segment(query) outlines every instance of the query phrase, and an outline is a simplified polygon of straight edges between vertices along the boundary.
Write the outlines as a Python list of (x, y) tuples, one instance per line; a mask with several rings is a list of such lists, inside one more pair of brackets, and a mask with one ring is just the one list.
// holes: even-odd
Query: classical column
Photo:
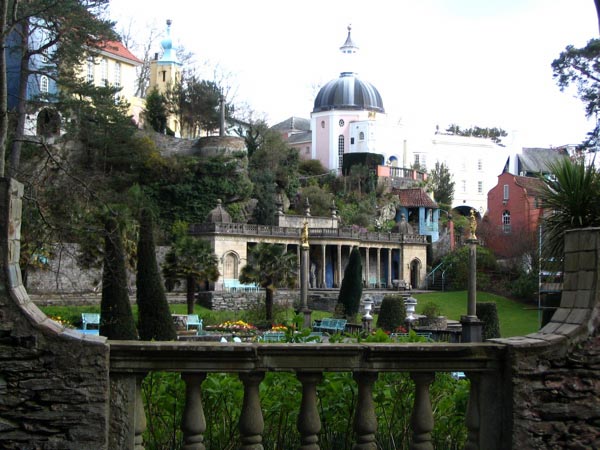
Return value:
[(377, 421), (372, 394), (373, 386), (378, 376), (377, 372), (356, 372), (352, 375), (358, 384), (358, 394), (356, 410), (354, 420), (354, 429), (356, 436), (356, 442), (352, 450), (377, 450), (375, 435), (377, 428)]
[(337, 287), (341, 287), (342, 277), (342, 247), (339, 243), (337, 246)]
[(202, 404), (201, 391), (201, 385), (206, 377), (206, 373), (185, 373), (180, 376), (185, 383), (186, 389), (185, 404), (183, 414), (181, 427), (183, 432), (183, 450), (205, 450), (204, 439), (204, 434), (206, 430), (206, 422)]
[(388, 270), (387, 281), (388, 287), (392, 286), (392, 250), (391, 248), (387, 248), (388, 260)]
[(318, 435), (321, 429), (321, 423), (319, 415), (317, 400), (317, 386), (322, 378), (322, 374), (317, 372), (298, 372), (297, 377), (302, 385), (302, 397), (300, 409), (297, 421), (297, 428), (300, 434), (300, 450), (319, 450), (318, 439)]
[(380, 262), (381, 254), (381, 248), (377, 247), (376, 255), (377, 259), (376, 270), (376, 275), (377, 279), (376, 282), (377, 287), (381, 287), (381, 260)]
[(365, 262), (366, 260), (365, 266), (366, 276), (365, 274), (366, 283), (366, 287), (369, 287), (370, 283), (370, 262), (369, 264), (370, 249), (369, 247), (365, 247)]
[(326, 244), (322, 244), (322, 259), (321, 284), (320, 288), (326, 288)]
[(264, 377), (264, 373), (260, 372), (252, 372), (248, 373), (240, 373), (239, 376), (244, 385), (244, 395), (242, 408), (239, 421), (239, 426), (241, 445), (240, 450), (263, 450), (262, 441), (262, 434), (264, 430), (264, 422), (260, 404), (259, 385)]
[(434, 450), (431, 438), (431, 432), (434, 426), (434, 421), (429, 392), (429, 387), (435, 378), (435, 374), (427, 372), (424, 373), (412, 372), (411, 377), (415, 384), (415, 393), (414, 404), (411, 419), (411, 425), (413, 433), (413, 437), (410, 446), (410, 450)]

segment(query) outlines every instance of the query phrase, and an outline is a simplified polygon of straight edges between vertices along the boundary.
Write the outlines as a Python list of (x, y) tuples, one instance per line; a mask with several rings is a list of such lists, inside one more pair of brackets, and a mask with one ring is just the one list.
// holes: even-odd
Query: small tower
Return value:
[[(176, 50), (173, 46), (173, 41), (171, 37), (171, 26), (172, 22), (170, 19), (166, 21), (167, 26), (165, 38), (161, 42), (163, 53), (159, 60), (157, 52), (154, 59), (150, 64), (150, 77), (148, 91), (156, 88), (159, 93), (165, 93), (168, 88), (181, 80), (181, 73), (182, 65), (177, 59)], [(167, 125), (178, 137), (180, 134), (180, 125), (174, 116), (169, 116), (167, 120)]]

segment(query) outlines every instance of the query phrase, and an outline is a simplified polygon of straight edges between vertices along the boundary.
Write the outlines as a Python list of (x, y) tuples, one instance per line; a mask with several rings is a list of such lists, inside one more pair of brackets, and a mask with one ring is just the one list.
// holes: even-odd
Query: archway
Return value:
[(413, 289), (418, 289), (421, 283), (420, 274), (421, 264), (420, 260), (416, 259), (415, 259), (411, 261), (410, 266), (410, 283)]
[(36, 133), (38, 136), (49, 137), (56, 136), (60, 134), (60, 126), (61, 120), (60, 115), (55, 109), (51, 108), (44, 108), (37, 114)]

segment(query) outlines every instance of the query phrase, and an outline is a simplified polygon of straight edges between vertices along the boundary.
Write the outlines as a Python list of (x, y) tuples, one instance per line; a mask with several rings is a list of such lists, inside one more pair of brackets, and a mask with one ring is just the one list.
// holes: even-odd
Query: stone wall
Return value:
[(0, 448), (9, 450), (50, 449), (63, 450), (106, 449), (108, 432), (109, 367), (108, 348), (103, 337), (87, 336), (62, 327), (45, 316), (29, 298), (22, 285), (18, 266), (22, 185), (11, 180), (0, 178)]
[(508, 420), (511, 425), (512, 448), (528, 449), (600, 449), (600, 337), (598, 331), (600, 323), (600, 229), (595, 229), (567, 232), (565, 247), (565, 279), (561, 304), (549, 323), (537, 333), (518, 338), (494, 340), (508, 344), (507, 384), (503, 388), (512, 394), (512, 415)]

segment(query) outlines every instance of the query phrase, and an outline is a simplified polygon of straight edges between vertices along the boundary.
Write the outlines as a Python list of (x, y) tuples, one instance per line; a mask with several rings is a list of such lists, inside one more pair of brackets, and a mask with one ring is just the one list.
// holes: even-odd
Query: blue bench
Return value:
[(259, 287), (256, 283), (250, 284), (242, 284), (239, 280), (235, 279), (223, 279), (223, 287), (225, 291), (230, 292), (235, 292), (239, 291), (248, 292), (257, 292), (261, 289)]
[(283, 342), (285, 339), (285, 334), (284, 332), (274, 331), (265, 331), (261, 339), (262, 342)]
[(186, 328), (186, 330), (188, 330), (196, 328), (197, 332), (197, 335), (200, 335), (202, 331), (203, 326), (203, 322), (201, 318), (199, 318), (199, 316), (195, 314), (190, 314), (192, 315), (187, 315)]
[(82, 323), (82, 329), (77, 330), (85, 334), (99, 335), (100, 315), (99, 313), (81, 313)]
[(339, 333), (344, 332), (346, 326), (347, 320), (345, 319), (324, 318), (318, 323), (315, 322), (313, 325), (313, 330), (318, 331), (332, 333)]

